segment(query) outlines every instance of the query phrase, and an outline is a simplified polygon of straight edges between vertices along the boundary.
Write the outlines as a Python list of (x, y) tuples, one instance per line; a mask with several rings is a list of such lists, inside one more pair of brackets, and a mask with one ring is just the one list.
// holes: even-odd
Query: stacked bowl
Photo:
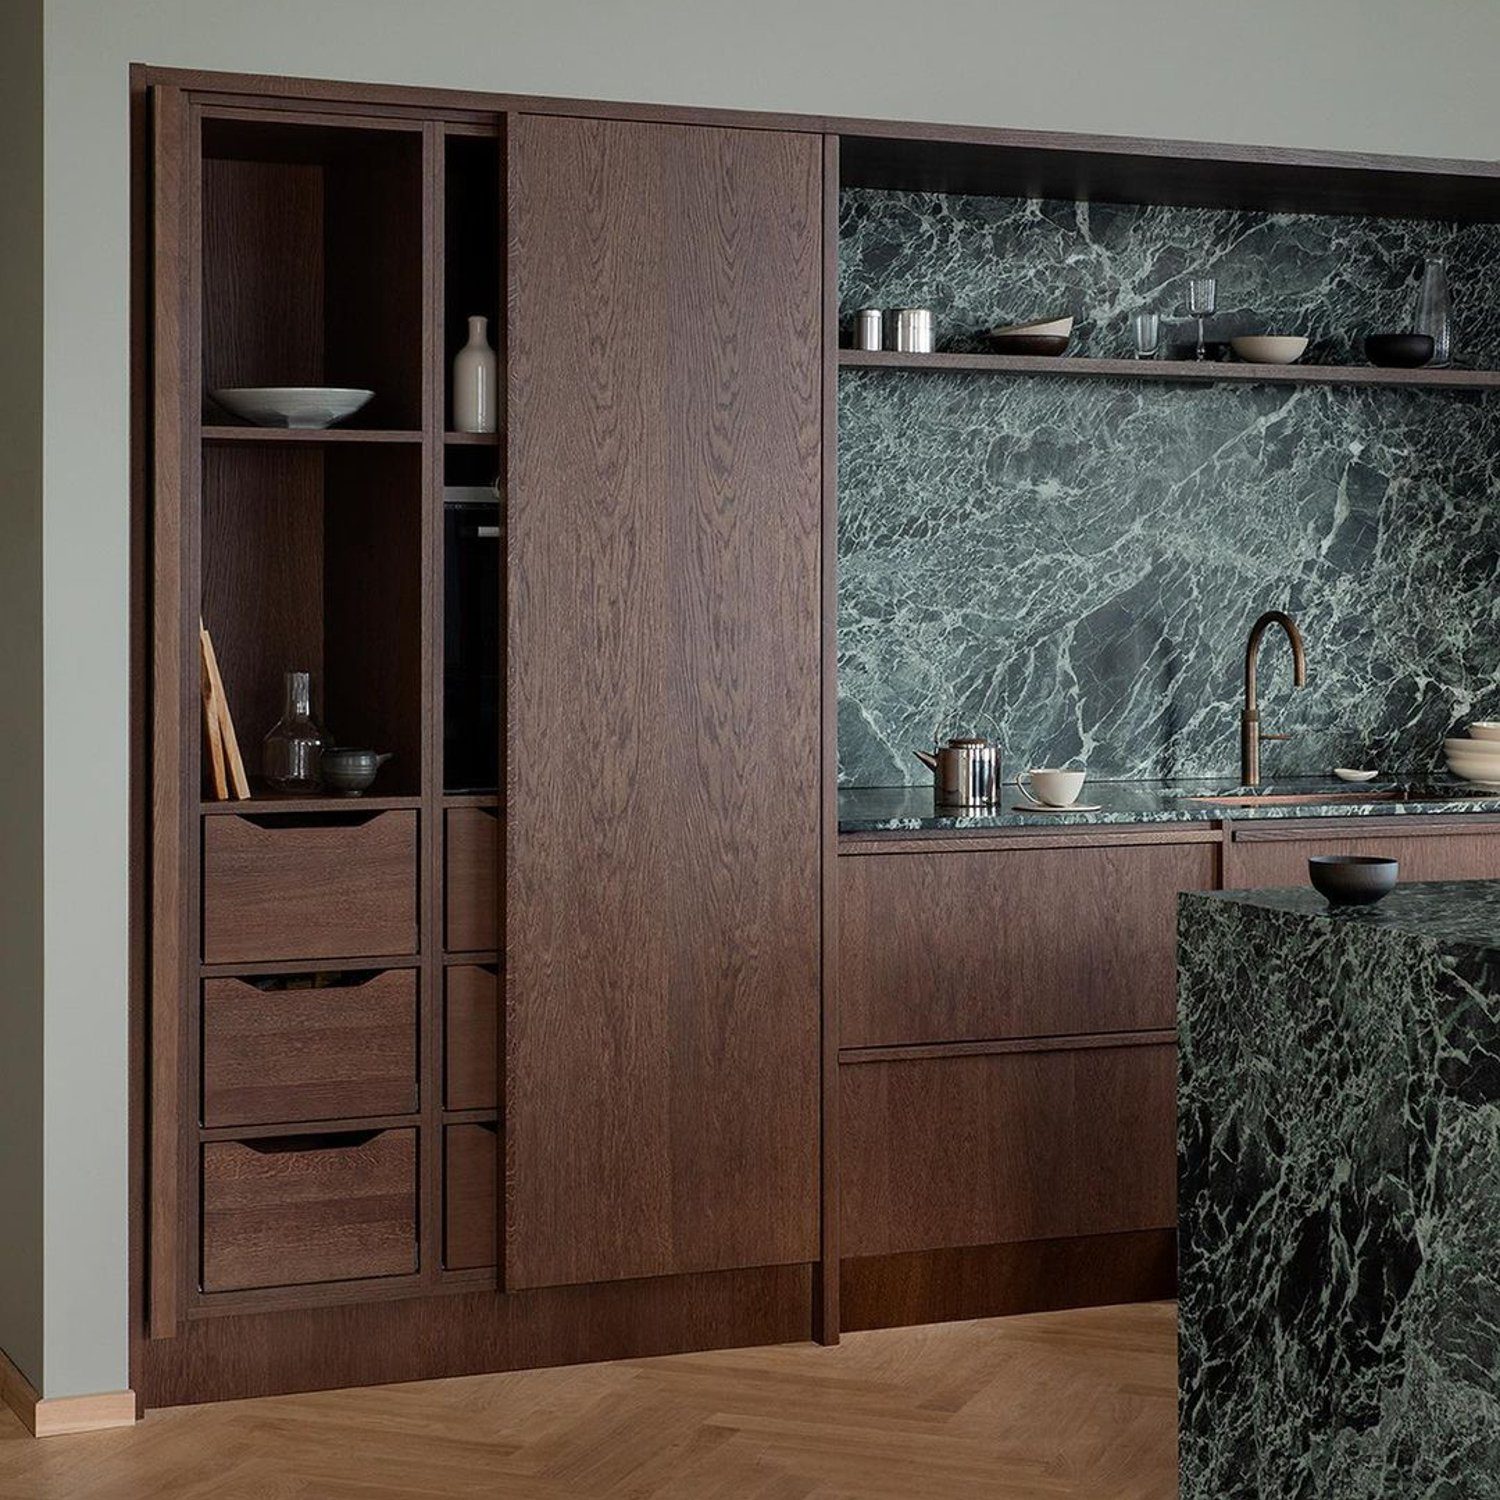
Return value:
[(1449, 770), (1454, 776), (1487, 790), (1500, 792), (1500, 721), (1478, 721), (1469, 726), (1468, 736), (1445, 739), (1444, 746)]

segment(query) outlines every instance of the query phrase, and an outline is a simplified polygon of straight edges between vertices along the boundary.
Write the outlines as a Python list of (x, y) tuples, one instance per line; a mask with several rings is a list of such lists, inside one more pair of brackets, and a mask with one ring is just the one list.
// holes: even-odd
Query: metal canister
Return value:
[(924, 308), (897, 309), (892, 315), (894, 324), (893, 348), (899, 352), (926, 353), (934, 351), (934, 327), (932, 310)]
[(977, 737), (951, 737), (946, 744), (937, 744), (932, 752), (917, 750), (915, 755), (933, 771), (935, 803), (941, 806), (995, 806), (1000, 803), (1003, 784), (1001, 747), (998, 741)]
[(856, 311), (854, 326), (854, 348), (858, 350), (877, 351), (882, 348), (883, 330), (883, 311), (878, 308), (865, 308)]

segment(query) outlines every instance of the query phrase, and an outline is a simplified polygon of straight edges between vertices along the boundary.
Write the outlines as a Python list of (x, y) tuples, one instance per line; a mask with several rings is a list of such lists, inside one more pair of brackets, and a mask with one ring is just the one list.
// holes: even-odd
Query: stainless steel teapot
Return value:
[(1003, 782), (1000, 741), (972, 736), (950, 737), (946, 744), (935, 744), (933, 751), (914, 750), (916, 757), (934, 773), (935, 803), (940, 806), (960, 806), (979, 807), (1000, 805)]

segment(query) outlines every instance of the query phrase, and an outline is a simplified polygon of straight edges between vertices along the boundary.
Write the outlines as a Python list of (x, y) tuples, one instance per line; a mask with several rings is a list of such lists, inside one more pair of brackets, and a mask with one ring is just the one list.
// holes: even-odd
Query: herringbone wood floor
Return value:
[(1024, 1497), (1085, 1497), (1089, 1500), (1168, 1500), (1176, 1495), (1174, 1308), (1158, 1303), (847, 1335), (834, 1350), (805, 1345), (700, 1354), (250, 1401), (152, 1413), (133, 1430), (34, 1441), (0, 1408), (0, 1495), (9, 1500), (408, 1500), (479, 1496), (496, 1500), (1014, 1500)]

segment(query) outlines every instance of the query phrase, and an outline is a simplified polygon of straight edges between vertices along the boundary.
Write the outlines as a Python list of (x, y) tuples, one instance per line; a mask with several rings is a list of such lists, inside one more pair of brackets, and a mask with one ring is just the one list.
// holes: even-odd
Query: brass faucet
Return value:
[(1257, 657), (1262, 638), (1267, 628), (1273, 624), (1280, 625), (1286, 632), (1293, 652), (1294, 686), (1300, 688), (1306, 684), (1306, 665), (1303, 641), (1295, 621), (1283, 611), (1273, 610), (1260, 615), (1250, 631), (1245, 658), (1245, 700), (1241, 718), (1241, 786), (1254, 786), (1260, 783), (1260, 741), (1265, 740), (1287, 740), (1289, 735), (1264, 733), (1260, 730), (1257, 694)]

